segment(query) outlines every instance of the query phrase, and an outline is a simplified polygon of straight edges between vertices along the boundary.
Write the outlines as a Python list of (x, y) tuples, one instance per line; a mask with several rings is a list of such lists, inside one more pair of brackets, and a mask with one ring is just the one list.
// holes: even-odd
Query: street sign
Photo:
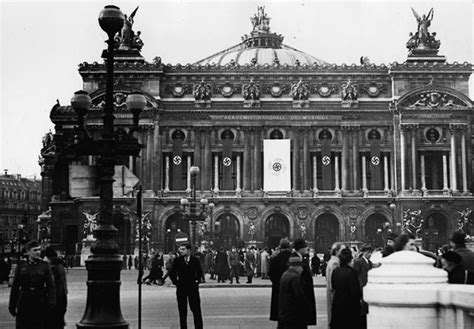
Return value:
[(189, 243), (189, 238), (188, 234), (187, 234), (183, 232), (177, 232), (175, 236), (175, 242), (177, 246), (180, 246), (184, 244)]

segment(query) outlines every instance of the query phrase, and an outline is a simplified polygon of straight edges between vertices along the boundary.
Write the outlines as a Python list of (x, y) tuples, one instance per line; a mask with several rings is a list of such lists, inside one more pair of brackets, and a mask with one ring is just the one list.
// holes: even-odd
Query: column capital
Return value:
[(449, 126), (449, 130), (453, 132), (456, 131), (466, 131), (468, 127), (468, 124), (464, 123), (450, 123)]
[(404, 131), (413, 131), (418, 129), (419, 128), (419, 124), (415, 123), (403, 123), (405, 124), (400, 124), (400, 129)]

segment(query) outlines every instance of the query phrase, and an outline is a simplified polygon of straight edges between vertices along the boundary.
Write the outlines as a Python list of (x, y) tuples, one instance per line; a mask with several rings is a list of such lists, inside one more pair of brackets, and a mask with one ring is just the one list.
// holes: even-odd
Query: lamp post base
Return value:
[(76, 324), (77, 328), (98, 329), (96, 328), (119, 329), (128, 329), (129, 325), (124, 319), (121, 312), (120, 303), (120, 273), (122, 266), (122, 258), (118, 255), (92, 254), (86, 261), (86, 267), (88, 272), (86, 309), (83, 317), (80, 322)]

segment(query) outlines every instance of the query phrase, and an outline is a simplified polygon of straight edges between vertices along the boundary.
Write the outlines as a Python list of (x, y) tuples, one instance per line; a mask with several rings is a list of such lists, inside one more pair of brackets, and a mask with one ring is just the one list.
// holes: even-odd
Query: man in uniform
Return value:
[(56, 297), (54, 281), (50, 267), (47, 263), (40, 259), (41, 248), (37, 241), (33, 240), (26, 243), (27, 260), (20, 261), (16, 269), (10, 294), (9, 309), (10, 314), (16, 318), (16, 328), (26, 329), (30, 328), (39, 329), (46, 329), (45, 324), (45, 319), (48, 309), (52, 309), (56, 303)]

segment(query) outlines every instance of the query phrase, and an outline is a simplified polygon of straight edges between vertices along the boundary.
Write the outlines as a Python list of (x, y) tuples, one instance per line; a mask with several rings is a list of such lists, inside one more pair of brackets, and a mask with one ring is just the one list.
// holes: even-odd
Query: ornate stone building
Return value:
[[(427, 29), (428, 21), (420, 21), (418, 30), (407, 43), (409, 52), (405, 63), (374, 65), (361, 57), (361, 65), (331, 64), (283, 44), (283, 36), (270, 31), (268, 15), (261, 8), (252, 19), (252, 31), (236, 45), (192, 64), (164, 65), (158, 57), (149, 64), (140, 54), (141, 47), (121, 44), (116, 58), (115, 73), (116, 124), (117, 138), (131, 127), (131, 116), (123, 100), (130, 91), (140, 89), (146, 94), (148, 104), (140, 120), (139, 140), (144, 146), (139, 158), (121, 158), (120, 163), (138, 176), (145, 190), (144, 208), (151, 211), (152, 240), (157, 248), (173, 249), (174, 234), (179, 230), (189, 232), (189, 225), (181, 220), (180, 199), (191, 193), (189, 167), (196, 164), (201, 170), (197, 184), (198, 196), (212, 201), (216, 206), (207, 223), (200, 225), (200, 239), (214, 238), (216, 244), (229, 246), (253, 240), (259, 246), (275, 247), (282, 237), (294, 238), (304, 236), (318, 252), (323, 252), (335, 241), (368, 241), (379, 246), (387, 229), (401, 230), (405, 211), (422, 210), (418, 232), (429, 249), (445, 243), (457, 226), (458, 212), (473, 205), (473, 183), (472, 102), (469, 98), (468, 81), (473, 67), (468, 63), (450, 63), (438, 53), (440, 42)], [(77, 118), (71, 107), (57, 104), (51, 111), (51, 119), (57, 127), (50, 145), (43, 148), (43, 171), (44, 195), (51, 200), (53, 219), (53, 241), (71, 252), (82, 237), (83, 212), (98, 211), (98, 193), (90, 192), (77, 196), (71, 196), (71, 165), (95, 165), (95, 157), (78, 158), (63, 150), (75, 140)], [(268, 165), (263, 163), (263, 139), (291, 139), (291, 191), (263, 191), (263, 173)], [(87, 132), (97, 136), (101, 129), (100, 110), (105, 91), (105, 64), (95, 62), (79, 64), (79, 72), (83, 79), (83, 89), (91, 94), (93, 105), (86, 119)], [(135, 219), (129, 214), (135, 203), (131, 194), (119, 194), (115, 197), (116, 221), (122, 253), (133, 251)], [(44, 151), (52, 145), (54, 150), (48, 153)]]

